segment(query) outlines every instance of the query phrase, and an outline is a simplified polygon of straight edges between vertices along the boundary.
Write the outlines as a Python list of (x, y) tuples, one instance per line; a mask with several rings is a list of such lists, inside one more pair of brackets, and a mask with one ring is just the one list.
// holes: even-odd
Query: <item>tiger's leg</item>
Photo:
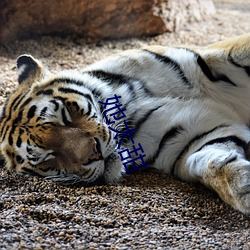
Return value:
[(222, 199), (236, 209), (246, 214), (250, 214), (250, 162), (245, 157), (243, 150), (236, 149), (232, 142), (225, 146), (217, 145), (211, 145), (207, 146), (201, 150), (193, 153), (187, 157), (185, 161), (177, 167), (175, 174), (183, 180), (192, 181), (198, 181), (217, 192)]

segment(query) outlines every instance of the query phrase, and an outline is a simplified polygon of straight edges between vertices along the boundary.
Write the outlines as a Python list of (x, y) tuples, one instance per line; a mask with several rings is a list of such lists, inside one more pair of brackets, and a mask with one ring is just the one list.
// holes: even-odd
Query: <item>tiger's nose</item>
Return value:
[(95, 139), (95, 143), (93, 145), (93, 150), (91, 155), (89, 159), (89, 160), (93, 160), (95, 161), (103, 159), (103, 157), (101, 151), (100, 143), (98, 139), (97, 138), (93, 138)]

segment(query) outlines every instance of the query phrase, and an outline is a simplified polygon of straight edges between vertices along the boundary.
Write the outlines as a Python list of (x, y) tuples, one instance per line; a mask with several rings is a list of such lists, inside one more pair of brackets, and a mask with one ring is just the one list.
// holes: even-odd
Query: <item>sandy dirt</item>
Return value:
[[(34, 177), (25, 177), (9, 173), (4, 169), (0, 169), (0, 249), (170, 249), (250, 249), (250, 218), (236, 211), (221, 201), (217, 195), (204, 187), (197, 184), (183, 183), (171, 177), (159, 174), (153, 171), (137, 171), (127, 176), (118, 185), (83, 188), (68, 188)], [(0, 47), (0, 106), (15, 86), (17, 79), (15, 61), (20, 54), (27, 53), (41, 59), (53, 72), (71, 68), (80, 69), (89, 64), (106, 56), (126, 49), (135, 48), (151, 44), (172, 45), (186, 44), (197, 45), (205, 45), (228, 37), (250, 32), (250, 0), (216, 0), (217, 14), (209, 21), (186, 26), (177, 33), (167, 33), (153, 38), (127, 39), (120, 41), (97, 41), (93, 43), (77, 37), (69, 37), (61, 38), (45, 37), (35, 40), (19, 41)]]

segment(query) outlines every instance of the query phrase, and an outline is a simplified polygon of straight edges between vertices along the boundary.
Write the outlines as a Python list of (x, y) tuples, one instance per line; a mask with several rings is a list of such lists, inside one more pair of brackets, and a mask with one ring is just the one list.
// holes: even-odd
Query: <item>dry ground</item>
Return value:
[[(250, 249), (250, 218), (235, 211), (220, 200), (216, 194), (199, 185), (183, 183), (170, 177), (151, 172), (134, 172), (117, 185), (86, 188), (67, 188), (36, 178), (27, 178), (10, 174), (3, 168), (0, 172), (0, 249), (165, 249), (169, 248), (174, 249)], [(250, 0), (216, 0), (217, 13), (211, 21), (187, 26), (177, 33), (173, 34), (165, 34), (154, 38), (134, 39), (119, 41), (89, 43), (85, 40), (74, 37), (58, 38), (46, 37), (35, 40), (19, 42), (0, 47), (0, 106), (16, 83), (15, 61), (17, 56), (23, 53), (29, 53), (39, 58), (50, 67), (52, 71), (68, 68), (80, 68), (108, 55), (125, 49), (138, 47), (149, 44), (187, 44), (202, 45), (250, 31)]]

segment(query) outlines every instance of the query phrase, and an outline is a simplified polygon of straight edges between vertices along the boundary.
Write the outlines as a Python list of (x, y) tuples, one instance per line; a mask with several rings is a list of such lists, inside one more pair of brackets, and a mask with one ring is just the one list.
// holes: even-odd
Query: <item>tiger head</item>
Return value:
[(18, 75), (18, 85), (15, 91), (10, 96), (4, 106), (0, 123), (1, 138), (0, 147), (1, 154), (4, 158), (8, 169), (20, 172), (38, 175), (57, 181), (72, 184), (90, 185), (110, 183), (114, 182), (121, 176), (122, 166), (119, 155), (116, 151), (117, 144), (112, 133), (104, 122), (97, 101), (97, 97), (93, 95), (92, 91), (86, 87), (81, 79), (81, 75), (77, 76), (72, 73), (67, 73), (59, 75), (54, 75), (48, 72), (43, 66), (41, 62), (28, 55), (24, 55), (19, 57), (17, 61)]

